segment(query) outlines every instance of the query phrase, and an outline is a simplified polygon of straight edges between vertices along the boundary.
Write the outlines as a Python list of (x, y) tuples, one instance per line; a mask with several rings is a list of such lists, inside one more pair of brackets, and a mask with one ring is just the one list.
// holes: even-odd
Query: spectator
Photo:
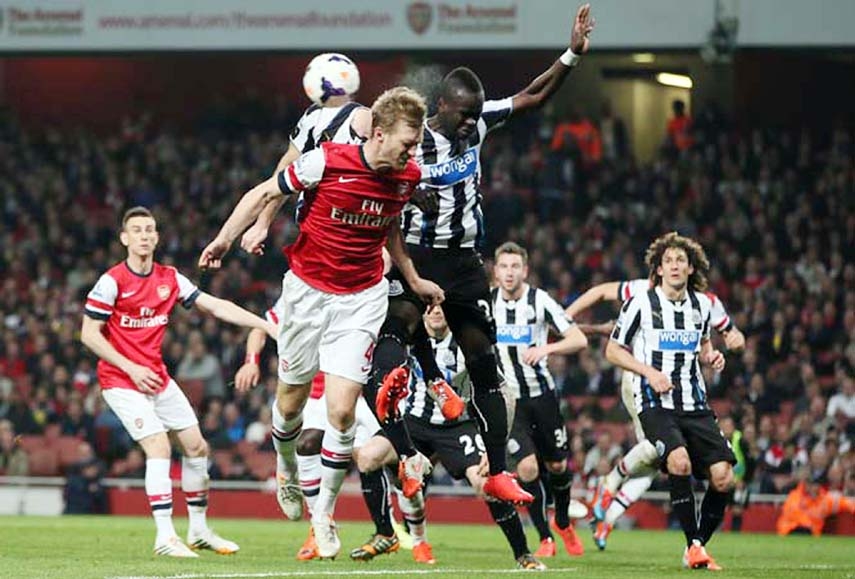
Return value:
[(694, 142), (692, 135), (692, 122), (691, 118), (686, 112), (686, 106), (684, 101), (677, 99), (672, 102), (672, 110), (674, 115), (669, 121), (667, 127), (667, 148), (674, 150), (678, 153), (682, 153), (691, 148)]
[(221, 366), (217, 358), (208, 352), (201, 331), (192, 331), (189, 336), (187, 352), (178, 367), (177, 376), (178, 381), (187, 380), (200, 380), (204, 382), (204, 393), (206, 398), (225, 398), (226, 394), (225, 383), (223, 379)]
[(104, 469), (103, 465), (95, 456), (91, 446), (87, 443), (81, 443), (79, 450), (79, 460), (69, 468), (64, 494), (65, 502), (64, 514), (107, 514), (109, 510), (107, 493), (103, 483)]
[(18, 446), (14, 430), (10, 420), (0, 420), (0, 475), (5, 476), (27, 476), (29, 473), (29, 460), (25, 451)]
[(249, 425), (246, 430), (245, 439), (250, 442), (254, 443), (260, 447), (271, 437), (272, 419), (272, 412), (270, 406), (265, 406), (259, 409), (258, 419)]
[(85, 412), (81, 401), (79, 395), (75, 395), (70, 400), (64, 416), (61, 421), (61, 431), (62, 435), (77, 437), (95, 446), (94, 422), (92, 416)]

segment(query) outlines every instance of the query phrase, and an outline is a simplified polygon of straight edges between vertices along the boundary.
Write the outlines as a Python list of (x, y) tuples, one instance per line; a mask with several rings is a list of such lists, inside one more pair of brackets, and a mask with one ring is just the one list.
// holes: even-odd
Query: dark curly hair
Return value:
[(702, 292), (706, 290), (708, 286), (707, 274), (710, 268), (710, 264), (705, 252), (701, 245), (693, 239), (679, 235), (677, 232), (670, 232), (659, 237), (652, 242), (645, 253), (645, 263), (649, 270), (649, 278), (654, 287), (662, 282), (662, 276), (658, 275), (657, 269), (661, 264), (665, 251), (670, 248), (682, 249), (686, 253), (689, 263), (694, 269), (688, 280), (688, 286), (697, 291)]

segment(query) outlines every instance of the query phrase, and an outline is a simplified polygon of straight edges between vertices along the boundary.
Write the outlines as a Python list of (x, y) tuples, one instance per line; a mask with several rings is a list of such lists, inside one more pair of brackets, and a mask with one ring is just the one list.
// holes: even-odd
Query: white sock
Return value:
[(319, 493), (322, 474), (321, 463), (321, 455), (317, 454), (306, 456), (296, 455), (301, 490), (309, 510), (310, 516), (314, 511)]
[(173, 507), (172, 500), (172, 482), (169, 475), (170, 465), (170, 459), (154, 459), (150, 458), (146, 460), (145, 485), (146, 492), (156, 526), (157, 532), (157, 543), (176, 535), (172, 520)]
[(182, 457), (182, 475), (181, 486), (185, 495), (188, 513), (190, 532), (200, 532), (207, 529), (206, 515), (208, 504), (209, 477), (208, 472), (208, 457)]
[(608, 509), (605, 516), (605, 522), (612, 525), (635, 502), (646, 492), (653, 482), (656, 473), (645, 476), (631, 478), (625, 482), (615, 496)]
[(272, 406), (272, 441), (277, 454), (277, 473), (285, 475), (288, 480), (297, 480), (296, 441), (302, 430), (303, 417), (301, 411), (296, 418), (286, 421), (279, 412), (276, 402)]
[(413, 539), (414, 544), (427, 543), (425, 512), (424, 492), (420, 491), (410, 499), (406, 498), (400, 490), (396, 488), (398, 499), (398, 504), (409, 529), (409, 533)]
[(354, 437), (356, 428), (355, 422), (350, 428), (342, 432), (330, 426), (325, 430), (322, 442), (321, 457), (321, 477), (320, 488), (313, 513), (313, 518), (334, 514), (335, 503), (352, 458)]

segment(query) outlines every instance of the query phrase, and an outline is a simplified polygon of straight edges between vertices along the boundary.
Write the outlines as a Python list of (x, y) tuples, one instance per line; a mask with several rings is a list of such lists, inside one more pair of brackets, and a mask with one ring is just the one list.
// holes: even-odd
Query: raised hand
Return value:
[(590, 13), (590, 4), (585, 4), (578, 9), (573, 25), (571, 33), (570, 47), (574, 54), (581, 55), (588, 51), (590, 43), (589, 36), (594, 28), (595, 22)]

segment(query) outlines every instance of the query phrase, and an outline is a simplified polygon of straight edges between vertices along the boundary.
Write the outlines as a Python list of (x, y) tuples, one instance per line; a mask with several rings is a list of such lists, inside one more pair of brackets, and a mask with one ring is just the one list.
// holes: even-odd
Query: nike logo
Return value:
[(352, 182), (357, 181), (357, 178), (346, 178), (342, 176), (339, 177), (339, 182), (342, 183), (348, 183)]
[(123, 292), (121, 293), (121, 297), (122, 299), (130, 297), (137, 293), (136, 291), (131, 291), (127, 292)]

